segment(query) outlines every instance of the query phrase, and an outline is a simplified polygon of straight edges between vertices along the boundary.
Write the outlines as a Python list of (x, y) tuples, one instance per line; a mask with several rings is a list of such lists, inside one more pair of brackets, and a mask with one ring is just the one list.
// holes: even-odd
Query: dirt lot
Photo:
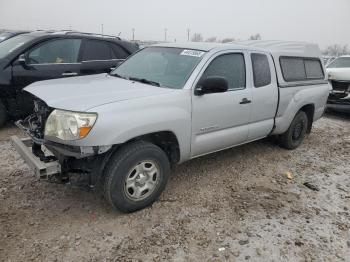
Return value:
[[(166, 260), (185, 261), (243, 261), (350, 261), (350, 120), (342, 117), (327, 116), (315, 124), (313, 132), (299, 149), (292, 151), (282, 149), (267, 140), (257, 142), (197, 159), (176, 167), (170, 182), (160, 200), (151, 207), (132, 214), (122, 214), (111, 209), (98, 194), (56, 184), (49, 184), (38, 181), (13, 148), (8, 140), (10, 134), (18, 132), (13, 126), (0, 130), (0, 261), (25, 261), (29, 260), (44, 261), (154, 261)], [(314, 191), (305, 186), (306, 181), (318, 187), (319, 191)]]

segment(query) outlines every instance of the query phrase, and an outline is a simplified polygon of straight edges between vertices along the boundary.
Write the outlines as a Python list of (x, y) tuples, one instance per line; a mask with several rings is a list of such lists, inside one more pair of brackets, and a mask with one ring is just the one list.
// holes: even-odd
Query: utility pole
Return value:
[(135, 38), (135, 28), (132, 28), (132, 39), (134, 42)]
[(167, 39), (167, 28), (165, 28), (164, 31), (164, 40), (166, 43)]
[(190, 29), (187, 29), (187, 33), (188, 43), (190, 40)]
[(101, 34), (104, 35), (104, 26), (105, 25), (101, 24)]

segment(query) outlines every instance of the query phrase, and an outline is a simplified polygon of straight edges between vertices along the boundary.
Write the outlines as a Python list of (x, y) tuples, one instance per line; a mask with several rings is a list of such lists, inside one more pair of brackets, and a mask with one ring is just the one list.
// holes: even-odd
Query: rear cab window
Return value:
[(280, 57), (280, 63), (283, 77), (286, 82), (304, 81), (319, 80), (324, 80), (324, 74), (321, 62), (319, 58), (311, 58), (293, 57), (289, 57), (283, 56), (285, 57)]
[(267, 55), (259, 53), (253, 53), (252, 52), (251, 57), (253, 72), (254, 86), (257, 88), (265, 86), (271, 84), (271, 74), (269, 62)]

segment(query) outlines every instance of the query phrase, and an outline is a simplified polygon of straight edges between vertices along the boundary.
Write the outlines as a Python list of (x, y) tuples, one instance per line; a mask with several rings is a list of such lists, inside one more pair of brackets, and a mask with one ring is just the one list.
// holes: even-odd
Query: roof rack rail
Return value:
[(119, 40), (121, 40), (121, 38), (117, 36), (104, 34), (92, 33), (85, 32), (73, 31), (70, 30), (69, 32), (68, 30), (63, 32), (63, 33), (67, 35), (68, 34), (80, 34), (94, 36), (99, 36), (111, 38), (115, 38)]

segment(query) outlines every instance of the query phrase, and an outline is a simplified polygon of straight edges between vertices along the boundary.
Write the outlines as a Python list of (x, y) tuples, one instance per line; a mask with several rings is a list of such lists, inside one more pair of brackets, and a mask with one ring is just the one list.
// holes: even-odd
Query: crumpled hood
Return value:
[(343, 81), (350, 81), (350, 68), (327, 68), (326, 70), (328, 75), (328, 79), (330, 80)]
[(94, 75), (70, 78), (42, 81), (37, 82), (28, 86), (24, 90), (34, 95), (44, 101), (49, 107), (74, 111), (86, 111), (92, 108), (105, 104), (126, 100), (165, 94), (175, 91), (172, 89), (154, 86), (110, 76), (106, 74), (100, 74), (98, 75)]

